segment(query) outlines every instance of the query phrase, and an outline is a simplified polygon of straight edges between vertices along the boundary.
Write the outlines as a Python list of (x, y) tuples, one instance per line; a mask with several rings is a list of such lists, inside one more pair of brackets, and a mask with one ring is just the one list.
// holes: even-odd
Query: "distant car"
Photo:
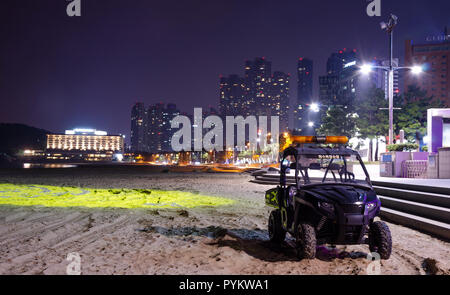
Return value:
[[(284, 241), (287, 233), (291, 234), (296, 240), (297, 253), (300, 258), (315, 259), (317, 245), (341, 245), (369, 244), (370, 251), (378, 253), (382, 259), (389, 259), (392, 249), (392, 242), (390, 230), (384, 222), (373, 220), (380, 212), (381, 203), (372, 186), (369, 175), (359, 154), (355, 151), (344, 146), (349, 140), (345, 137), (296, 137), (294, 141), (298, 146), (292, 146), (284, 150), (281, 161), (280, 180), (279, 186), (266, 192), (266, 204), (274, 208), (270, 215), (268, 229), (271, 242), (280, 243)], [(290, 185), (286, 183), (288, 169), (295, 170), (295, 185)], [(365, 176), (365, 180), (356, 180), (354, 172), (358, 168)], [(328, 144), (327, 148), (318, 144)], [(328, 145), (335, 144), (334, 148)]]

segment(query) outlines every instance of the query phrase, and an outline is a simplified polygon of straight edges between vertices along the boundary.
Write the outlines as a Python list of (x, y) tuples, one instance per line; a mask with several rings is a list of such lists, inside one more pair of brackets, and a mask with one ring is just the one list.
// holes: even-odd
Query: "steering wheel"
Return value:
[(342, 181), (342, 177), (345, 173), (348, 177), (348, 180), (353, 181), (355, 180), (355, 176), (354, 173), (346, 171), (344, 171), (345, 166), (344, 168), (344, 166), (342, 167), (338, 170), (338, 172), (340, 176)]

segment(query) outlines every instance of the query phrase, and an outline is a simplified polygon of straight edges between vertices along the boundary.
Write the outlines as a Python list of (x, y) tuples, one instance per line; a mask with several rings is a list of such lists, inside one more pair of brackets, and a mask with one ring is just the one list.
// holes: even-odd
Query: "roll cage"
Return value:
[[(280, 184), (282, 187), (286, 187), (286, 171), (289, 169), (295, 169), (295, 180), (297, 188), (314, 186), (326, 184), (343, 185), (348, 185), (373, 188), (372, 186), (368, 172), (358, 152), (348, 148), (341, 147), (335, 148), (314, 146), (312, 147), (288, 147), (283, 153), (280, 170)], [(354, 156), (361, 166), (366, 177), (364, 184), (356, 183), (354, 174), (348, 170), (348, 165), (346, 157)], [(326, 168), (321, 166), (319, 163), (312, 163), (308, 166), (303, 166), (299, 161), (300, 156), (304, 156), (317, 159), (330, 159), (329, 163)], [(320, 170), (325, 168), (325, 173), (320, 182), (312, 183), (312, 179), (309, 175), (309, 170)], [(289, 166), (284, 164), (288, 157), (294, 157), (294, 161)], [(334, 182), (326, 182), (329, 173), (332, 175)], [(341, 160), (343, 164), (342, 166), (333, 162), (337, 159)], [(337, 177), (335, 172), (337, 172), (339, 177), (339, 182)], [(304, 180), (302, 185), (300, 180)], [(313, 179), (317, 181), (321, 179)]]

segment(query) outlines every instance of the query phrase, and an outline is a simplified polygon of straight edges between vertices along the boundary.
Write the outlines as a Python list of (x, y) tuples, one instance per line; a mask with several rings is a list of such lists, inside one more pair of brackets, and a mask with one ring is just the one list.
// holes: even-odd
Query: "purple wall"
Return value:
[(412, 160), (428, 160), (428, 157), (429, 153), (427, 152), (412, 152)]
[(433, 117), (432, 120), (432, 128), (431, 141), (432, 145), (431, 149), (433, 153), (437, 153), (438, 149), (442, 147), (443, 139), (443, 121), (442, 117)]
[(411, 153), (409, 152), (395, 152), (395, 164), (394, 162), (395, 168), (394, 166), (395, 177), (401, 178), (402, 177), (403, 177), (402, 165), (404, 161), (412, 160), (411, 159)]

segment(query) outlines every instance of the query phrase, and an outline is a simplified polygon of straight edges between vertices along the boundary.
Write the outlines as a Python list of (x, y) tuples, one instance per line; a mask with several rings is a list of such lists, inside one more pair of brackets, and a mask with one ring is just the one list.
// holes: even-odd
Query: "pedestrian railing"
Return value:
[(402, 164), (402, 170), (403, 178), (427, 178), (427, 173), (428, 161), (424, 160), (410, 160), (408, 161), (404, 161)]

